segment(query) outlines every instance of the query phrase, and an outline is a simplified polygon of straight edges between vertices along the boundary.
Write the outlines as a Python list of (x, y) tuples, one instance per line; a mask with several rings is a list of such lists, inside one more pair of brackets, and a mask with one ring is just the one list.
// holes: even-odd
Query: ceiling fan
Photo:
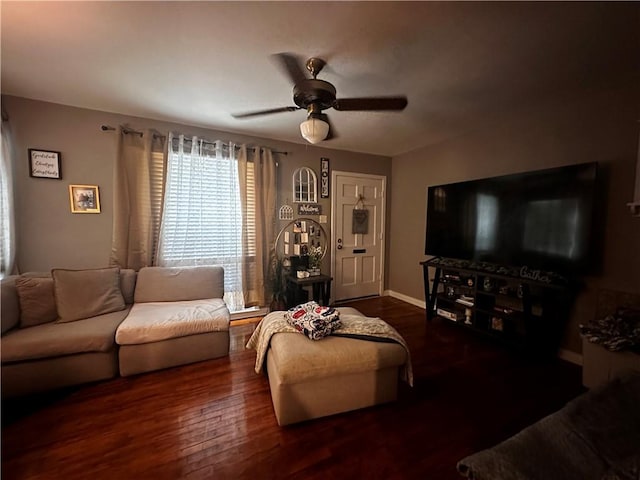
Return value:
[(332, 108), (339, 111), (401, 111), (407, 106), (407, 96), (376, 97), (336, 98), (336, 89), (332, 84), (316, 78), (326, 64), (325, 60), (315, 57), (309, 58), (305, 65), (313, 78), (308, 78), (295, 56), (288, 53), (280, 53), (273, 56), (282, 67), (293, 83), (293, 101), (296, 105), (237, 114), (233, 114), (234, 118), (241, 119), (283, 112), (290, 112), (302, 109), (307, 109), (307, 120), (300, 124), (301, 134), (308, 141), (314, 144), (326, 139), (336, 138), (336, 134), (327, 115), (322, 111)]

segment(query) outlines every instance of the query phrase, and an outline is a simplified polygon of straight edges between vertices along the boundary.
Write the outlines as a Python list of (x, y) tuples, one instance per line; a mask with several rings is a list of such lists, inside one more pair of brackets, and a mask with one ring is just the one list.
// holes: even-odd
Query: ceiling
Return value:
[(461, 135), (504, 112), (578, 89), (591, 88), (638, 74), (640, 15), (640, 3), (548, 2), (174, 2), (1, 2), (1, 87), (4, 94), (305, 144), (298, 127), (306, 117), (304, 110), (240, 120), (230, 114), (292, 105), (292, 84), (272, 58), (274, 53), (291, 52), (303, 61), (315, 55), (329, 62), (318, 77), (336, 85), (338, 98), (406, 94), (409, 106), (402, 112), (342, 112), (327, 110), (338, 136), (318, 146), (392, 156)]

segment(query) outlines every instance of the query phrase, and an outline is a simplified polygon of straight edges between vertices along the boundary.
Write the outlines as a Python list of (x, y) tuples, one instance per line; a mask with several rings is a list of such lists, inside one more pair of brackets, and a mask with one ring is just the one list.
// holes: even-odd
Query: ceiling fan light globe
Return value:
[(329, 132), (329, 124), (322, 120), (315, 118), (309, 118), (300, 124), (300, 129), (302, 137), (310, 143), (315, 144), (320, 142), (326, 138)]

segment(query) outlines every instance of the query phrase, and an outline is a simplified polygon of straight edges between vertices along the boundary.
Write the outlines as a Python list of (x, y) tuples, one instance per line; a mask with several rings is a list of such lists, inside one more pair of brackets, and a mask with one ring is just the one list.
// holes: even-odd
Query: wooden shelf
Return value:
[[(461, 267), (453, 267), (446, 261), (422, 262), (425, 282), (425, 297), (427, 301), (427, 320), (430, 321), (437, 316), (437, 308), (459, 315), (457, 322), (442, 316), (451, 323), (502, 343), (535, 350), (548, 351), (551, 345), (559, 342), (568, 310), (568, 289), (556, 284), (547, 284), (526, 278), (518, 278), (513, 276)], [(461, 304), (455, 300), (464, 295), (472, 305)], [(496, 270), (513, 272), (512, 268), (496, 266)], [(435, 268), (435, 275), (429, 275), (429, 267)]]

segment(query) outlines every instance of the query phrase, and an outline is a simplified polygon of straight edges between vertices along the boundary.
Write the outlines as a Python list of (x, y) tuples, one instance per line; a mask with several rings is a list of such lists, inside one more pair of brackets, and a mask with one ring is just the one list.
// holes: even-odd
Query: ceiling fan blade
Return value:
[(299, 60), (296, 56), (290, 53), (283, 53), (285, 52), (272, 55), (276, 60), (285, 73), (295, 85), (307, 79), (304, 69), (303, 69)]
[(340, 111), (365, 111), (388, 110), (403, 110), (408, 104), (407, 98), (403, 96), (397, 97), (371, 97), (353, 98), (337, 99), (334, 103), (333, 108)]
[(300, 107), (294, 106), (290, 106), (286, 107), (283, 107), (271, 109), (250, 112), (238, 114), (232, 114), (233, 118), (240, 119), (248, 118), (256, 116), (265, 115), (284, 112), (290, 112), (295, 111), (300, 109)]
[(320, 113), (319, 118), (325, 121), (329, 126), (329, 131), (325, 139), (326, 140), (330, 140), (338, 137), (338, 135), (334, 127), (327, 114), (321, 114)]

